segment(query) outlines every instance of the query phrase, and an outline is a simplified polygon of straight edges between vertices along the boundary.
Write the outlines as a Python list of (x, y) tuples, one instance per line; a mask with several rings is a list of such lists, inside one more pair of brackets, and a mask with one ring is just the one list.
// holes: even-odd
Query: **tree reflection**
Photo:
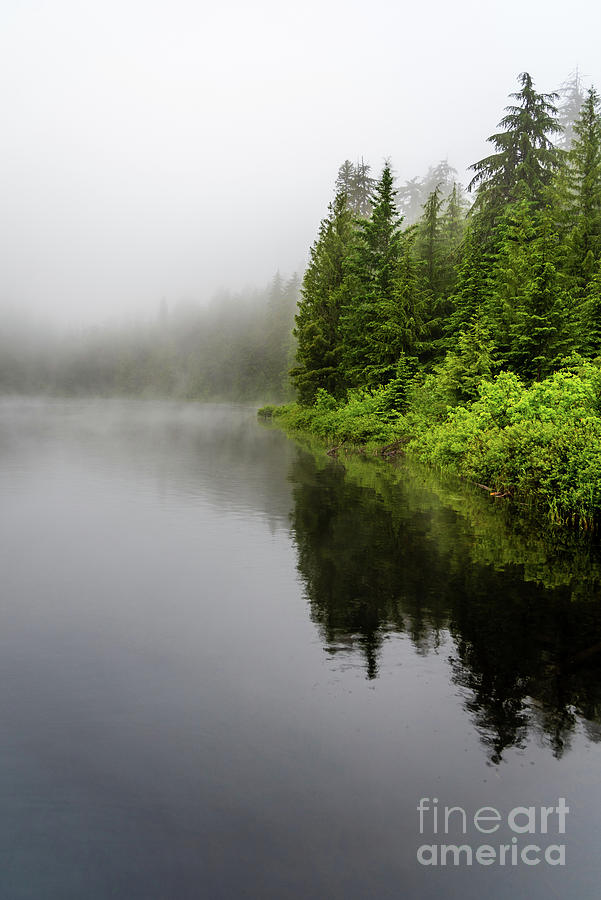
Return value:
[(328, 652), (334, 656), (342, 651), (360, 654), (368, 679), (377, 679), (383, 639), (391, 631), (408, 635), (419, 653), (429, 653), (449, 634), (451, 672), (492, 762), (499, 763), (506, 748), (522, 746), (532, 731), (537, 731), (557, 758), (565, 753), (580, 722), (591, 740), (599, 740), (601, 733), (601, 604), (598, 599), (601, 567), (597, 551), (581, 539), (565, 534), (549, 536), (522, 517), (455, 483), (448, 486), (430, 474), (404, 464), (395, 470), (380, 464), (348, 458), (343, 463), (301, 450), (290, 471), (294, 494), (293, 528), (298, 554), (298, 568), (305, 584), (312, 618), (321, 631)]

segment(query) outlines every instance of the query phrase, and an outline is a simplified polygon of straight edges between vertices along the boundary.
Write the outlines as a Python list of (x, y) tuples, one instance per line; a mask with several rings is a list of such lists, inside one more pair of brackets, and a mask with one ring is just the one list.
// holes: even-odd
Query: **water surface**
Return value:
[[(250, 407), (113, 401), (50, 401), (0, 400), (0, 897), (8, 900), (250, 898), (598, 897), (598, 843), (601, 803), (601, 614), (599, 551), (591, 540), (546, 534), (525, 518), (465, 487), (401, 462), (394, 466), (313, 452), (258, 424)], [(568, 803), (566, 865), (422, 867), (415, 858), (419, 844), (441, 842), (428, 819), (420, 836), (417, 804), (422, 797), (468, 810)], [(505, 825), (494, 835), (451, 833), (449, 842), (497, 845), (514, 834)], [(532, 838), (541, 845), (561, 840), (553, 834)]]

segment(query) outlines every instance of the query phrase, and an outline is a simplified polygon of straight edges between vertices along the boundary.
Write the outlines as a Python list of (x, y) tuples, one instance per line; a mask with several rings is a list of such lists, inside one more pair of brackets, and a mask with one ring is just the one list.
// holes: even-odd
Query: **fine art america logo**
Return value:
[[(565, 866), (565, 845), (558, 836), (566, 834), (566, 816), (570, 811), (564, 798), (560, 797), (555, 806), (517, 806), (505, 813), (491, 806), (482, 807), (471, 813), (460, 806), (439, 806), (438, 798), (421, 798), (418, 807), (420, 837), (425, 834), (434, 838), (434, 843), (422, 843), (417, 850), (417, 861), (424, 866), (460, 866), (464, 865), (535, 866), (542, 863), (552, 866)], [(483, 835), (496, 835), (496, 839), (488, 838), (492, 843), (484, 843)], [(455, 835), (462, 835), (459, 842)]]

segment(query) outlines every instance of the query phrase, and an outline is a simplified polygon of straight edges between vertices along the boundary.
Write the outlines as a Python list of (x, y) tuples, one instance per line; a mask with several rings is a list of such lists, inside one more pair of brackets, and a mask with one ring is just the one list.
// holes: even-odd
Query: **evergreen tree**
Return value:
[(441, 211), (443, 204), (440, 188), (436, 187), (428, 196), (418, 228), (418, 246), (419, 254), (424, 263), (427, 285), (432, 294), (436, 295), (439, 289), (441, 258), (441, 240), (442, 222)]
[(449, 312), (445, 325), (446, 345), (450, 348), (454, 347), (459, 334), (468, 327), (475, 318), (484, 313), (484, 307), (490, 293), (491, 276), (495, 256), (488, 250), (487, 243), (482, 234), (482, 226), (478, 217), (471, 217), (467, 223), (459, 262), (457, 268), (457, 281), (450, 299)]
[(466, 212), (467, 204), (461, 186), (455, 183), (445, 205), (441, 221), (440, 287), (441, 294), (446, 298), (452, 294), (457, 280), (457, 274), (456, 269), (460, 259), (460, 251), (463, 241), (466, 225)]
[(341, 395), (344, 389), (344, 377), (340, 367), (341, 340), (339, 323), (342, 300), (342, 290), (345, 274), (345, 264), (354, 240), (353, 214), (348, 208), (346, 193), (339, 192), (330, 206), (328, 216), (322, 220), (318, 237), (310, 251), (310, 260), (303, 279), (300, 301), (295, 321), (294, 335), (297, 340), (296, 365), (289, 373), (302, 403), (311, 403), (321, 387), (334, 395)]
[(560, 359), (574, 348), (574, 320), (573, 303), (561, 271), (561, 247), (551, 211), (537, 209), (535, 203), (524, 198), (507, 209), (500, 227), (502, 237), (498, 257), (494, 268), (491, 303), (488, 309), (488, 322), (492, 321), (501, 361), (526, 379), (541, 379), (556, 367)]
[(456, 181), (457, 171), (445, 159), (435, 166), (430, 166), (424, 178), (414, 178), (404, 183), (397, 191), (397, 200), (399, 209), (403, 216), (405, 226), (410, 226), (417, 223), (422, 216), (428, 197), (437, 189), (442, 200), (447, 201), (456, 186), (461, 195), (461, 188)]
[(577, 68), (560, 87), (557, 93), (560, 100), (558, 107), (558, 123), (562, 129), (560, 138), (558, 142), (560, 147), (566, 151), (571, 149), (574, 133), (574, 126), (580, 116), (581, 108), (585, 98), (581, 77)]
[(406, 182), (397, 191), (397, 201), (399, 210), (402, 216), (405, 226), (410, 226), (416, 223), (419, 219), (422, 213), (423, 203), (423, 181), (416, 177)]
[(587, 284), (594, 274), (597, 262), (601, 254), (601, 128), (600, 99), (595, 89), (590, 88), (582, 105), (580, 114), (573, 128), (572, 147), (568, 154), (564, 178), (566, 189), (566, 214), (569, 230), (568, 270), (575, 280), (575, 287), (580, 296), (584, 296)]
[(458, 333), (453, 349), (448, 352), (442, 365), (438, 368), (437, 373), (443, 387), (456, 403), (469, 402), (478, 396), (478, 387), (484, 379), (492, 375), (495, 364), (495, 347), (489, 327), (482, 314), (474, 316), (468, 325)]
[(561, 131), (554, 102), (557, 98), (557, 94), (540, 94), (535, 91), (531, 76), (527, 72), (519, 76), (520, 90), (510, 95), (516, 102), (506, 108), (506, 114), (498, 125), (503, 130), (487, 138), (495, 147), (495, 153), (473, 164), (471, 168), (475, 173), (469, 186), (470, 191), (477, 187), (476, 209), (487, 219), (489, 227), (494, 228), (506, 205), (525, 196), (540, 207), (544, 205), (547, 188), (560, 163), (561, 154), (550, 139)]
[(418, 301), (414, 293), (416, 268), (412, 253), (412, 242), (402, 234), (400, 217), (396, 206), (393, 178), (390, 168), (386, 163), (372, 198), (373, 210), (370, 218), (360, 223), (354, 252), (349, 260), (346, 284), (347, 303), (343, 323), (344, 361), (351, 386), (376, 386), (387, 383), (394, 375), (401, 351), (413, 356), (419, 325)]
[(260, 367), (265, 384), (283, 394), (289, 390), (288, 373), (291, 362), (293, 339), (292, 331), (299, 294), (299, 280), (295, 273), (286, 283), (278, 271), (274, 277), (267, 296), (265, 326), (263, 332), (263, 345), (260, 357)]
[(587, 290), (584, 302), (581, 307), (581, 313), (579, 322), (582, 348), (585, 353), (595, 358), (601, 357), (601, 260), (594, 274), (587, 286)]
[[(423, 282), (422, 265), (415, 252), (416, 228), (403, 231), (391, 306), (396, 327), (396, 350), (403, 354), (404, 362), (401, 368), (404, 377), (410, 369), (416, 365), (418, 356), (422, 354), (424, 347), (426, 304), (426, 293)], [(399, 371), (397, 363), (397, 377)]]
[(424, 211), (417, 228), (417, 236), (418, 255), (422, 262), (426, 302), (425, 316), (426, 318), (427, 342), (422, 349), (422, 361), (427, 363), (442, 353), (441, 344), (444, 318), (447, 312), (441, 290), (441, 277), (443, 273), (442, 218), (441, 212), (443, 204), (440, 190), (437, 186), (429, 196), (424, 207)]
[(339, 168), (335, 185), (335, 194), (345, 194), (350, 206), (350, 200), (352, 193), (355, 175), (355, 170), (353, 164), (347, 159)]
[(446, 159), (440, 161), (437, 165), (429, 167), (428, 171), (422, 183), (422, 197), (426, 199), (437, 189), (442, 199), (446, 200), (452, 192), (453, 187), (456, 183), (457, 171)]
[(375, 185), (375, 181), (370, 175), (371, 167), (362, 159), (354, 168), (349, 197), (350, 206), (357, 217), (364, 218), (368, 218), (372, 211), (372, 195)]

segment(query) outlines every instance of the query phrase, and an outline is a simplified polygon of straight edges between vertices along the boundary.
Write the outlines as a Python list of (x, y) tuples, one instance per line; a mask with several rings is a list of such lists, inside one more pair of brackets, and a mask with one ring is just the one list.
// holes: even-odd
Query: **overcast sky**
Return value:
[(400, 179), (423, 174), (429, 165), (447, 157), (460, 171), (487, 151), (484, 140), (495, 128), (519, 71), (530, 71), (539, 90), (554, 90), (577, 65), (586, 81), (601, 87), (601, 5), (590, 0), (537, 0), (402, 2), (398, 0), (306, 0), (298, 5), (274, 0), (223, 0), (213, 3), (182, 0), (1, 0), (0, 15), (1, 167), (0, 306), (29, 310), (32, 315), (75, 324), (140, 314), (155, 315), (161, 298), (202, 300), (217, 288), (265, 283), (278, 268), (286, 275), (302, 265), (328, 203), (339, 163), (364, 157), (377, 170), (388, 155)]

